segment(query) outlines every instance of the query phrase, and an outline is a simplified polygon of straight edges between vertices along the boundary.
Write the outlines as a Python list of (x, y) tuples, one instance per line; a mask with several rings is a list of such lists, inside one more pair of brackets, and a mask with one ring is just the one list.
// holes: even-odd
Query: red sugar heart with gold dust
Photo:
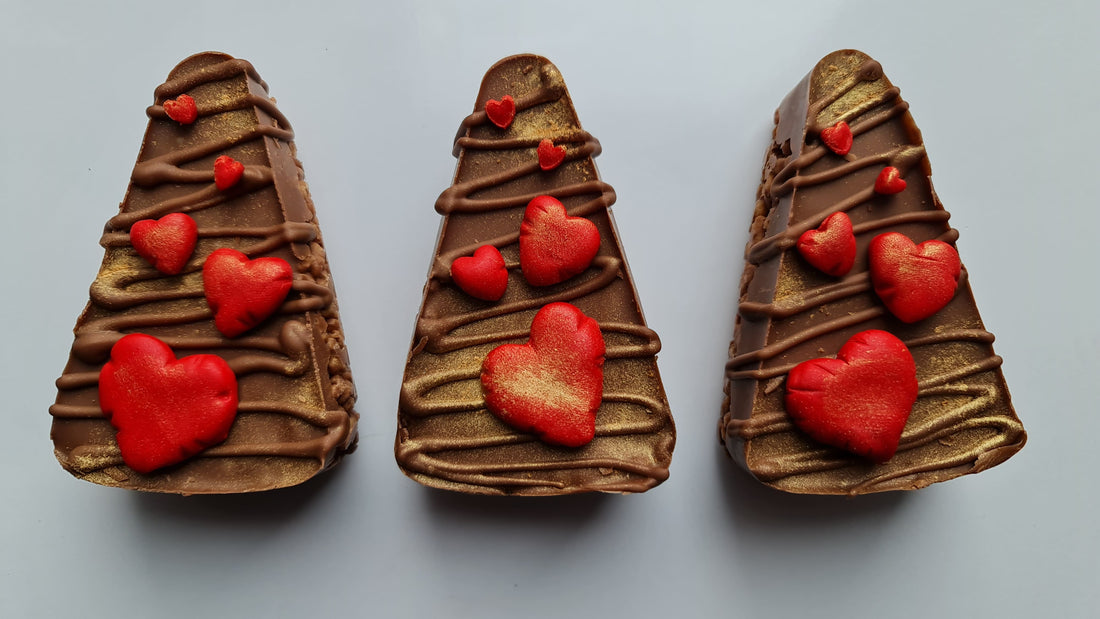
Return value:
[(924, 241), (918, 245), (902, 233), (892, 232), (876, 236), (869, 245), (869, 267), (872, 286), (889, 311), (903, 322), (913, 323), (933, 315), (949, 303), (955, 295), (961, 271), (961, 262), (956, 249), (947, 243), (936, 240)]
[(285, 260), (275, 257), (267, 257), (250, 260), (244, 253), (228, 248), (220, 248), (211, 253), (203, 264), (203, 282), (205, 297), (214, 315), (214, 326), (226, 337), (236, 337), (254, 327), (279, 309), (292, 286), (293, 276), (292, 268)]
[(545, 171), (549, 171), (555, 169), (564, 161), (566, 154), (566, 150), (564, 146), (555, 146), (552, 140), (548, 139), (542, 139), (537, 148), (537, 152), (540, 168)]
[(477, 249), (472, 256), (466, 256), (458, 258), (451, 264), (451, 277), (461, 290), (473, 297), (487, 301), (498, 301), (503, 295), (508, 285), (508, 272), (503, 258), (500, 252), (495, 246), (485, 245)]
[(900, 170), (892, 166), (888, 166), (883, 169), (876, 178), (874, 185), (874, 191), (879, 194), (887, 195), (899, 193), (905, 189), (907, 185), (906, 181), (900, 177)]
[(845, 212), (837, 212), (827, 217), (816, 230), (808, 230), (799, 237), (796, 246), (798, 251), (812, 266), (829, 275), (837, 277), (847, 274), (855, 263), (857, 248), (851, 220)]
[(157, 220), (149, 219), (141, 220), (133, 224), (130, 231), (131, 243), (137, 253), (149, 262), (159, 271), (168, 275), (175, 275), (181, 273), (192, 254), (197, 242), (197, 225), (192, 217), (184, 213), (170, 213)]
[(505, 95), (500, 101), (491, 99), (486, 101), (485, 108), (486, 115), (491, 122), (498, 127), (504, 129), (510, 126), (515, 116), (516, 110), (514, 99), (511, 95)]
[(599, 250), (600, 235), (595, 223), (582, 217), (569, 216), (561, 202), (550, 196), (538, 196), (528, 204), (520, 228), (520, 265), (525, 278), (532, 286), (547, 286), (559, 283), (584, 271), (589, 266)]
[(848, 154), (853, 144), (853, 136), (847, 122), (839, 120), (836, 124), (821, 131), (820, 137), (825, 145), (835, 153), (842, 156)]
[(192, 97), (186, 94), (181, 94), (174, 100), (166, 100), (163, 104), (164, 111), (169, 118), (183, 125), (186, 125), (194, 123), (198, 115), (196, 103)]
[(226, 155), (222, 155), (215, 160), (214, 167), (214, 173), (215, 183), (218, 189), (224, 191), (235, 185), (242, 177), (245, 169), (243, 164)]

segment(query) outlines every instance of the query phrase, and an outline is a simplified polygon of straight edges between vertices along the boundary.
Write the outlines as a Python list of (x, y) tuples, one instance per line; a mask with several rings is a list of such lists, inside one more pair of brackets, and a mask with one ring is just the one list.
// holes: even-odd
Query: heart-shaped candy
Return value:
[(214, 355), (200, 354), (177, 359), (170, 347), (157, 338), (144, 334), (128, 334), (112, 346), (110, 359), (99, 372), (99, 398), (102, 411), (117, 430), (117, 441), (125, 464), (137, 472), (145, 474), (182, 461), (226, 439), (236, 416), (238, 401), (237, 378), (224, 359)]
[(885, 195), (896, 194), (904, 190), (907, 185), (906, 181), (900, 177), (900, 170), (892, 166), (888, 166), (883, 169), (876, 178), (874, 185), (874, 192)]
[(947, 305), (955, 295), (961, 270), (961, 262), (955, 247), (938, 240), (925, 241), (918, 245), (901, 233), (892, 232), (876, 236), (869, 245), (869, 267), (871, 280), (874, 290), (892, 314), (904, 322), (912, 323), (931, 316)]
[(829, 275), (838, 277), (847, 274), (854, 264), (857, 248), (851, 220), (845, 212), (837, 212), (827, 217), (816, 230), (808, 230), (799, 237), (796, 246), (799, 252), (812, 266)]
[(545, 171), (553, 170), (557, 167), (564, 161), (566, 154), (566, 150), (564, 146), (555, 146), (552, 140), (548, 139), (542, 139), (537, 148), (537, 152), (540, 168)]
[(498, 301), (503, 295), (507, 287), (508, 279), (508, 272), (503, 258), (500, 252), (496, 247), (489, 245), (484, 245), (475, 250), (473, 256), (466, 256), (458, 258), (451, 264), (451, 277), (460, 289), (471, 296), (486, 301)]
[(896, 337), (884, 331), (868, 330), (856, 334), (843, 345), (835, 359), (815, 359), (801, 363), (791, 370), (787, 377), (785, 403), (787, 412), (796, 426), (816, 441), (842, 449), (879, 463), (889, 460), (895, 454), (903, 429), (919, 394), (915, 363), (907, 347)]
[(528, 204), (520, 228), (520, 265), (525, 278), (532, 286), (547, 286), (559, 283), (584, 271), (591, 263), (600, 248), (600, 234), (594, 223), (582, 217), (569, 216), (561, 202), (550, 196), (538, 196)]
[(164, 111), (169, 118), (183, 125), (192, 124), (197, 118), (197, 107), (193, 98), (186, 94), (181, 94), (174, 100), (166, 100), (163, 104)]
[(588, 443), (594, 438), (596, 413), (602, 400), (605, 345), (597, 322), (571, 304), (558, 302), (545, 305), (533, 318), (529, 342), (525, 344), (505, 344), (490, 351), (483, 363), (481, 377), (487, 408), (497, 418), (520, 431), (536, 433), (545, 443), (577, 448)]
[(226, 155), (222, 155), (215, 160), (214, 167), (214, 173), (215, 183), (218, 189), (224, 191), (235, 185), (242, 177), (245, 169), (243, 164)]
[(823, 129), (820, 134), (823, 143), (831, 150), (835, 153), (842, 156), (848, 154), (853, 144), (853, 136), (851, 132), (850, 127), (845, 121), (839, 121), (833, 126)]
[(197, 242), (197, 225), (193, 218), (184, 213), (172, 213), (162, 217), (158, 220), (149, 219), (141, 220), (133, 224), (130, 231), (131, 243), (137, 253), (153, 265), (158, 271), (170, 275), (180, 274), (192, 254)]
[(278, 310), (291, 288), (293, 277), (292, 267), (285, 260), (275, 257), (268, 257), (251, 260), (243, 253), (229, 248), (220, 248), (211, 253), (203, 264), (203, 282), (205, 297), (214, 315), (214, 323), (217, 329), (227, 337), (235, 337), (251, 329)]
[(503, 129), (508, 127), (512, 122), (515, 116), (516, 110), (514, 99), (511, 95), (506, 95), (499, 101), (491, 99), (486, 101), (485, 108), (486, 115), (491, 122), (498, 127)]

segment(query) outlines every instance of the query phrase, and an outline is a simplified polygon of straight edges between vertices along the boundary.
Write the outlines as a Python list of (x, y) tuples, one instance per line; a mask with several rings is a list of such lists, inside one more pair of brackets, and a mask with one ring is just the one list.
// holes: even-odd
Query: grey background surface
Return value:
[[(1096, 529), (1098, 452), (1096, 283), (1098, 66), (1097, 4), (1081, 1), (1046, 7), (990, 2), (683, 3), (376, 3), (266, 2), (53, 3), (2, 1), (0, 5), (0, 203), (4, 216), (3, 444), (0, 453), (0, 616), (6, 617), (674, 617), (1091, 617), (1100, 606), (1100, 541)], [(48, 409), (71, 343), (71, 330), (103, 255), (97, 237), (125, 190), (155, 88), (183, 57), (211, 48), (252, 60), (292, 123), (320, 217), (338, 289), (363, 415), (359, 451), (332, 474), (299, 488), (255, 496), (189, 498), (143, 495), (79, 482), (61, 470), (51, 452)], [(1024, 451), (994, 470), (914, 492), (845, 499), (788, 496), (759, 486), (726, 459), (715, 438), (726, 355), (753, 198), (775, 106), (822, 55), (847, 46), (875, 55), (904, 94), (926, 139), (937, 189), (961, 234), (958, 246), (1030, 440)], [(431, 207), (454, 173), (450, 139), (473, 103), (483, 71), (501, 57), (528, 50), (548, 56), (564, 74), (584, 126), (602, 141), (601, 175), (618, 190), (617, 221), (648, 319), (665, 343), (659, 362), (680, 435), (668, 482), (644, 495), (533, 500), (468, 497), (429, 491), (401, 475), (391, 455), (401, 372), (440, 218)]]

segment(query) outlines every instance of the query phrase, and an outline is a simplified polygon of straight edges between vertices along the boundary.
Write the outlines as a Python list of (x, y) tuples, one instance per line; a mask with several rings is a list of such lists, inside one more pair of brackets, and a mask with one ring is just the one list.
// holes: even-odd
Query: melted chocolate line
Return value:
[[(246, 110), (251, 107), (256, 107), (261, 109), (270, 116), (275, 119), (279, 127), (288, 131), (292, 131), (290, 123), (277, 107), (271, 99), (248, 93), (243, 97), (237, 100), (212, 103), (196, 103), (198, 118), (216, 115), (227, 112), (242, 110)], [(169, 119), (162, 104), (155, 104), (147, 108), (146, 113), (149, 118), (156, 119)]]
[(347, 423), (347, 414), (343, 409), (333, 410), (316, 410), (301, 406), (296, 406), (290, 403), (273, 401), (251, 401), (238, 403), (238, 413), (276, 413), (293, 417), (300, 419), (316, 427), (323, 428), (335, 428)]
[[(602, 458), (590, 458), (509, 464), (499, 463), (451, 463), (424, 453), (418, 453), (418, 460), (431, 462), (429, 471), (420, 471), (427, 472), (443, 471), (452, 474), (464, 474), (487, 473), (483, 475), (474, 475), (484, 479), (496, 480), (490, 473), (511, 473), (545, 471), (555, 472), (565, 470), (598, 468), (616, 470), (660, 480), (662, 471), (654, 468), (608, 457)], [(533, 484), (533, 480), (523, 479), (525, 485)]]
[(519, 137), (503, 139), (491, 138), (474, 138), (465, 136), (457, 139), (456, 144), (460, 149), (481, 150), (487, 151), (496, 150), (516, 150), (524, 148), (537, 148), (543, 139), (551, 139), (555, 146), (560, 146), (566, 144), (593, 144), (592, 152), (599, 146), (599, 142), (586, 131), (581, 130), (562, 134), (557, 136)]
[[(474, 193), (516, 180), (532, 173), (543, 173), (537, 161), (519, 167), (507, 170), (492, 176), (453, 185), (442, 193), (436, 202), (435, 210), (442, 215), (448, 215), (452, 213), (481, 213), (523, 206), (535, 198), (544, 195), (550, 195), (558, 199), (591, 193), (601, 194), (593, 205), (585, 205), (586, 212), (593, 212), (601, 207), (606, 207), (613, 203), (614, 192), (607, 184), (597, 180), (578, 183), (557, 188), (547, 192), (536, 192), (515, 196), (490, 199), (480, 199), (471, 197)], [(580, 159), (579, 150), (567, 154), (563, 163)], [(498, 182), (481, 185), (484, 179), (493, 179)]]
[(827, 321), (792, 336), (784, 340), (777, 341), (750, 352), (737, 355), (728, 361), (726, 367), (727, 373), (741, 365), (763, 361), (770, 359), (797, 345), (834, 331), (850, 327), (877, 318), (885, 313), (885, 309), (881, 307), (874, 307)]

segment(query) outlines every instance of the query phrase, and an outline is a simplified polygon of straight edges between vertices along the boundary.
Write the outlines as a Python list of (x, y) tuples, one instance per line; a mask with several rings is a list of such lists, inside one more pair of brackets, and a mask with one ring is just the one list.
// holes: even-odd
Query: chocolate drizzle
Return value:
[[(931, 186), (929, 165), (918, 131), (898, 90), (885, 77), (879, 64), (862, 53), (849, 50), (828, 55), (784, 101), (777, 113), (774, 143), (766, 159), (746, 259), (735, 335), (726, 369), (727, 393), (719, 435), (733, 456), (760, 480), (779, 489), (802, 493), (849, 494), (916, 488), (997, 465), (1021, 448), (1027, 436), (1015, 415), (1000, 370), (1001, 358), (992, 352), (993, 337), (982, 325), (963, 269), (956, 298), (935, 316), (908, 326), (891, 316), (872, 291), (865, 258), (867, 244), (879, 233), (896, 229), (918, 242), (934, 238), (953, 244), (958, 237)], [(876, 466), (840, 451), (814, 443), (792, 426), (783, 408), (783, 379), (795, 365), (808, 359), (833, 355), (851, 335), (867, 329), (886, 329), (904, 340), (917, 361), (919, 396), (894, 459)], [(792, 250), (799, 236), (839, 210), (850, 214), (860, 256), (850, 274), (838, 280), (816, 272)], [(839, 158), (820, 142), (820, 131), (844, 119), (855, 137), (851, 153)], [(904, 193), (881, 197), (873, 191), (874, 176), (885, 166), (896, 166), (909, 184)]]

